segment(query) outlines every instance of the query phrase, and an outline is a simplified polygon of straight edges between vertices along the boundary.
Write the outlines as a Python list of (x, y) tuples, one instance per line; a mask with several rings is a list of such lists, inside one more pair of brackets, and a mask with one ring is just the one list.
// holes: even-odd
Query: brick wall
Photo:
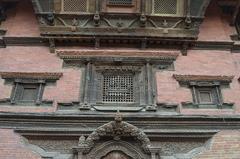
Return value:
[[(62, 68), (63, 62), (57, 55), (49, 53), (49, 49), (46, 47), (8, 47), (0, 50), (0, 72), (62, 72), (63, 76), (54, 85), (46, 86), (44, 91), (43, 100), (51, 100), (55, 101), (55, 102), (53, 107), (27, 107), (23, 107), (1, 106), (0, 111), (4, 112), (8, 111), (13, 112), (51, 112), (55, 111), (57, 106), (57, 102), (70, 102), (79, 100), (79, 95), (81, 79), (81, 69), (77, 68)], [(12, 89), (12, 85), (6, 84), (3, 79), (0, 79), (0, 88), (1, 92), (0, 95), (0, 99), (9, 98), (11, 94)]]
[(27, 149), (24, 145), (23, 140), (20, 136), (13, 132), (13, 130), (7, 129), (0, 129), (0, 159), (41, 159), (41, 157), (37, 154)]
[(239, 159), (240, 157), (240, 131), (223, 131), (217, 134), (213, 137), (210, 149), (207, 151), (202, 153), (195, 158), (193, 159)]
[[(232, 131), (228, 130), (230, 131), (222, 131), (217, 134), (212, 138), (209, 149), (201, 153), (196, 157), (193, 159), (239, 159), (240, 157), (240, 131)], [(17, 134), (12, 131), (14, 130), (8, 129), (0, 129), (0, 159), (40, 159), (39, 155), (34, 152), (33, 152), (27, 148), (26, 147), (23, 140), (20, 135)]]
[[(240, 94), (240, 84), (238, 80), (240, 76), (240, 55), (236, 54), (232, 54), (228, 51), (218, 51), (190, 50), (187, 57), (180, 55), (175, 62), (175, 71), (158, 71), (155, 76), (157, 81), (158, 99), (159, 102), (174, 103), (179, 103), (187, 101), (192, 101), (192, 97), (190, 89), (179, 86), (178, 82), (171, 76), (174, 74), (203, 75), (234, 75), (235, 77), (230, 85), (230, 88), (226, 88), (222, 90), (223, 96), (225, 102), (235, 102), (235, 110), (191, 110), (181, 109), (181, 113), (186, 114), (203, 114), (216, 115), (240, 113), (240, 100), (237, 95)], [(57, 81), (55, 85), (46, 87), (44, 94), (43, 99), (53, 100), (59, 102), (64, 102), (79, 101), (79, 95), (81, 79), (81, 68), (62, 68), (63, 61), (55, 54), (50, 54), (47, 47), (8, 47), (4, 49), (0, 49), (0, 71), (7, 72), (11, 71), (16, 72), (63, 72), (63, 76)], [(0, 86), (1, 92), (0, 97), (1, 99), (10, 97), (12, 86), (4, 84), (4, 80), (0, 79)], [(57, 108), (55, 103), (55, 107), (50, 109), (42, 108), (28, 108), (28, 111), (34, 111), (38, 112), (49, 111), (53, 111)], [(27, 111), (21, 108), (15, 109), (1, 106), (0, 111)], [(126, 53), (127, 49), (125, 49)]]
[[(158, 92), (158, 102), (175, 103), (180, 103), (186, 101), (192, 101), (192, 96), (190, 90), (179, 86), (178, 82), (172, 78), (172, 74), (181, 74), (224, 75), (234, 75), (235, 77), (229, 88), (231, 89), (223, 89), (223, 97), (225, 102), (235, 102), (236, 106), (234, 110), (191, 110), (181, 109), (181, 113), (186, 114), (203, 114), (216, 115), (240, 113), (240, 100), (237, 95), (240, 94), (240, 86), (238, 79), (240, 76), (240, 55), (236, 54), (232, 54), (228, 51), (200, 50), (190, 50), (187, 56), (179, 56), (176, 61), (175, 64), (176, 71), (171, 71), (157, 72), (156, 76)], [(10, 46), (4, 49), (0, 49), (0, 71), (13, 71), (52, 72), (63, 72), (63, 76), (56, 84), (56, 86), (46, 87), (44, 94), (44, 99), (54, 100), (58, 102), (66, 102), (77, 101), (79, 97), (81, 70), (76, 68), (62, 68), (62, 60), (54, 54), (49, 53), (49, 49), (46, 47), (14, 47)], [(17, 6), (15, 11), (13, 10), (8, 13), (8, 19), (3, 23), (2, 27), (8, 29), (7, 36), (39, 36), (39, 31), (37, 21), (34, 15), (31, 3), (27, 0), (23, 0)], [(203, 41), (230, 41), (230, 35), (235, 32), (234, 27), (228, 25), (230, 18), (222, 14), (220, 8), (217, 8), (216, 1), (212, 1), (207, 11), (205, 20), (201, 26), (198, 40)], [(0, 98), (7, 98), (10, 96), (12, 87), (4, 84), (4, 80), (0, 79), (0, 89), (1, 91)], [(55, 107), (49, 109), (43, 108), (28, 108), (28, 111), (32, 112), (56, 111), (56, 102)], [(1, 107), (0, 111), (22, 111), (22, 108), (15, 109), (8, 107)], [(107, 55), (110, 56), (109, 52)]]

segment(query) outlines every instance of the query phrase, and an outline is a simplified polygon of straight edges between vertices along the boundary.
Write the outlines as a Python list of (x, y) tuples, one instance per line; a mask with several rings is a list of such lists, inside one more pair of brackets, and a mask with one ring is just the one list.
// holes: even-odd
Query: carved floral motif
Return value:
[(84, 148), (84, 152), (87, 153), (94, 147), (96, 141), (98, 141), (101, 137), (105, 136), (109, 136), (113, 137), (113, 139), (118, 141), (119, 139), (120, 141), (121, 137), (132, 137), (139, 142), (142, 148), (145, 152), (149, 152), (149, 148), (151, 144), (149, 139), (146, 134), (136, 127), (126, 122), (122, 121), (122, 116), (118, 113), (115, 118), (115, 121), (112, 121), (96, 129), (96, 131), (92, 132), (88, 137), (85, 141), (85, 139), (84, 137), (80, 137), (79, 140), (79, 147), (83, 147)]

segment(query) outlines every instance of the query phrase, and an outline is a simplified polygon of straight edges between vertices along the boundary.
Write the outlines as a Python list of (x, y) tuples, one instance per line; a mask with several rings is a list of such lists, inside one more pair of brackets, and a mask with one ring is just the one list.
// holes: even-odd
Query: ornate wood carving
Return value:
[[(61, 58), (65, 60), (66, 61), (70, 60), (89, 61), (91, 58), (91, 61), (114, 62), (124, 62), (122, 63), (129, 62), (145, 62), (150, 61), (151, 63), (163, 61), (167, 62), (171, 62), (175, 61), (179, 54), (178, 52), (166, 52), (150, 51), (132, 50), (134, 51), (126, 50), (128, 51), (110, 50), (83, 50), (79, 51), (63, 50), (57, 50), (56, 52), (59, 56)], [(108, 54), (110, 55), (112, 56), (108, 56)]]
[(143, 153), (139, 148), (134, 145), (131, 144), (127, 142), (121, 141), (117, 141), (111, 140), (113, 141), (108, 141), (102, 144), (100, 145), (102, 146), (95, 147), (87, 156), (92, 159), (102, 159), (102, 158), (107, 156), (112, 153), (117, 152), (119, 152), (125, 154), (128, 158), (126, 159), (149, 159), (149, 155)]
[[(118, 108), (124, 111), (139, 111), (146, 107), (147, 110), (156, 110), (154, 105), (152, 89), (148, 88), (153, 84), (149, 82), (152, 81), (152, 72), (151, 70), (152, 66), (145, 68), (144, 64), (130, 63), (122, 64), (122, 59), (121, 61), (106, 63), (108, 64), (100, 64), (97, 62), (87, 62), (85, 69), (86, 71), (86, 76), (84, 84), (85, 89), (83, 92), (81, 99), (83, 102), (80, 108), (85, 110), (86, 108), (90, 109), (91, 107), (97, 110), (104, 111), (102, 110), (114, 111)], [(125, 73), (128, 72), (132, 74), (133, 81), (134, 101), (129, 103), (127, 102), (117, 103), (119, 102), (113, 103), (115, 102), (109, 103), (103, 101), (103, 82), (104, 84), (103, 78), (106, 73), (114, 75), (115, 74), (123, 74)], [(143, 74), (146, 74), (149, 69), (149, 74), (147, 78), (144, 78)], [(149, 99), (146, 98), (145, 94), (147, 95)], [(150, 80), (148, 83), (146, 79)], [(111, 108), (115, 106), (116, 108)]]
[[(163, 70), (169, 70), (173, 68), (173, 62), (177, 57), (179, 53), (175, 52), (165, 52), (151, 51), (133, 50), (129, 51), (121, 50), (83, 50), (79, 51), (69, 50), (56, 50), (57, 54), (64, 60), (65, 66), (70, 66), (74, 65), (86, 68), (85, 69), (85, 77), (82, 82), (83, 82), (83, 89), (81, 89), (81, 99), (80, 97), (81, 105), (80, 110), (89, 110), (92, 108), (98, 111), (116, 111), (118, 108), (122, 111), (126, 111), (133, 112), (146, 110), (149, 111), (156, 111), (156, 91), (154, 91), (155, 87), (155, 82), (153, 78), (154, 72), (160, 69)], [(134, 74), (134, 78), (133, 78), (135, 102), (131, 103), (106, 103), (102, 101), (102, 86), (98, 83), (103, 83), (102, 79), (104, 72), (110, 72), (114, 73), (119, 72), (130, 72)], [(76, 105), (69, 104), (68, 109), (73, 109)], [(64, 109), (62, 103), (60, 109)]]
[(121, 137), (131, 137), (138, 141), (140, 144), (143, 150), (147, 153), (149, 153), (149, 149), (151, 145), (149, 138), (146, 135), (146, 134), (136, 127), (126, 122), (122, 121), (122, 117), (120, 113), (117, 113), (115, 117), (115, 121), (110, 122), (101, 126), (98, 128), (87, 137), (86, 140), (82, 137), (80, 137), (79, 142), (79, 146), (84, 148), (84, 153), (88, 153), (94, 146), (96, 141), (100, 140), (101, 137), (108, 136), (113, 137), (114, 140), (121, 140)]
[[(144, 132), (139, 129), (131, 124), (130, 124), (126, 122), (122, 121), (122, 117), (120, 113), (117, 113), (115, 117), (115, 121), (112, 121), (99, 127), (86, 138), (82, 135), (79, 139), (79, 143), (78, 147), (74, 148), (73, 147), (74, 152), (77, 152), (79, 157), (82, 159), (85, 155), (88, 159), (89, 158), (99, 159), (105, 156), (110, 152), (115, 151), (121, 151), (125, 153), (129, 156), (133, 158), (137, 158), (142, 159), (145, 155), (150, 154), (151, 144), (149, 139)], [(133, 148), (127, 143), (120, 140), (125, 137), (130, 137), (137, 141), (142, 150), (143, 151), (136, 149), (138, 148)], [(115, 141), (105, 144), (102, 145), (98, 148), (93, 149), (98, 141), (103, 137), (112, 137)], [(141, 152), (144, 151), (144, 153)]]
[[(67, 15), (61, 12), (61, 14), (54, 14), (51, 19), (54, 19), (54, 22), (49, 23), (49, 19), (47, 14), (54, 13), (53, 11), (48, 12), (44, 12), (42, 8), (47, 7), (45, 6), (50, 4), (40, 4), (38, 0), (32, 0), (35, 7), (35, 12), (38, 13), (39, 20), (42, 33), (47, 36), (61, 36), (62, 33), (69, 36), (82, 35), (92, 35), (96, 36), (101, 35), (111, 35), (116, 36), (116, 33), (129, 36), (162, 37), (171, 37), (180, 38), (178, 37), (191, 38), (196, 39), (198, 32), (199, 26), (202, 20), (203, 16), (205, 12), (205, 8), (208, 6), (209, 0), (199, 1), (186, 1), (188, 2), (186, 14), (182, 17), (173, 16), (169, 17), (164, 15), (152, 15), (152, 1), (141, 1), (136, 5), (136, 7), (140, 14), (133, 14), (130, 12), (126, 14), (110, 13), (103, 13), (102, 11), (112, 7), (112, 6), (103, 7), (103, 10), (101, 5), (106, 6), (105, 2), (99, 1), (93, 2), (95, 3), (90, 2), (93, 8), (89, 7), (89, 12), (86, 14), (69, 14)], [(59, 13), (59, 6), (58, 2), (54, 2), (55, 8), (55, 13)], [(118, 10), (120, 8), (123, 6), (118, 6)], [(190, 17), (194, 16), (194, 18)], [(137, 31), (135, 35), (136, 29)]]

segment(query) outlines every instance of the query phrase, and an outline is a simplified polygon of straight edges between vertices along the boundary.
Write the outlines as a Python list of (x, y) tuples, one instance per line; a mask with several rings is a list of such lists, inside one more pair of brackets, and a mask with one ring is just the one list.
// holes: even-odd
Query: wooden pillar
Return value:
[(16, 97), (18, 86), (19, 88), (19, 81), (16, 80), (15, 83), (15, 88), (14, 89), (10, 100), (11, 104), (15, 104)]
[(84, 92), (84, 104), (87, 104), (88, 102), (88, 92), (89, 88), (90, 76), (90, 69), (91, 65), (89, 61), (86, 66), (85, 75), (85, 80), (84, 87), (85, 85), (84, 89), (85, 87)]
[(152, 99), (152, 82), (151, 78), (152, 80), (151, 74), (151, 70), (152, 72), (151, 67), (149, 61), (146, 66), (147, 66), (147, 71), (146, 69), (147, 73), (147, 89), (148, 87), (147, 92), (148, 100), (147, 98), (148, 105), (152, 105), (153, 104)]
[(45, 82), (44, 80), (40, 80), (39, 83), (39, 88), (36, 101), (36, 104), (39, 105), (42, 103), (42, 98), (41, 100), (42, 96)]
[(159, 159), (158, 156), (159, 156), (160, 148), (161, 147), (151, 147), (149, 148), (151, 155), (151, 159)]

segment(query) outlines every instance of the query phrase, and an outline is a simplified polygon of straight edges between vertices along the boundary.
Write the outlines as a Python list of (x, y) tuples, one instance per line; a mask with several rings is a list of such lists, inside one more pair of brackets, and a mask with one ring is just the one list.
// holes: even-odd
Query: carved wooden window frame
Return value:
[[(234, 103), (230, 102), (224, 102), (222, 93), (222, 89), (227, 88), (229, 88), (234, 76), (218, 76), (198, 75), (178, 75), (174, 74), (173, 77), (179, 82), (180, 86), (186, 87), (190, 89), (192, 94), (192, 101), (187, 101), (181, 102), (184, 109), (185, 108), (190, 108), (196, 109), (194, 108), (207, 109), (233, 109)], [(199, 96), (199, 91), (203, 91), (211, 91), (213, 100), (211, 103), (204, 103), (200, 101)]]
[[(192, 108), (209, 109), (233, 109), (234, 103), (229, 103), (224, 102), (222, 92), (222, 88), (227, 86), (228, 88), (229, 84), (230, 83), (225, 82), (215, 81), (190, 81), (188, 84), (189, 88), (191, 89), (192, 95), (193, 100), (192, 103), (186, 102), (182, 102), (183, 107), (188, 108)], [(213, 101), (210, 103), (204, 103), (200, 101), (199, 96), (199, 92), (201, 91), (204, 90), (211, 91)]]
[[(85, 76), (85, 77), (82, 82), (83, 86), (81, 92), (81, 96), (82, 106), (84, 105), (88, 107), (88, 108), (98, 106), (102, 106), (106, 108), (109, 108), (113, 106), (120, 107), (124, 107), (128, 108), (135, 107), (144, 108), (152, 106), (156, 103), (154, 98), (155, 88), (153, 78), (153, 67), (152, 65), (148, 63), (144, 64), (120, 64), (122, 65), (112, 63), (104, 64), (95, 63), (87, 62), (85, 66), (85, 73), (83, 77)], [(134, 87), (140, 89), (135, 89), (135, 93), (138, 94), (134, 97), (136, 98), (136, 102), (132, 103), (105, 103), (100, 100), (102, 99), (101, 92), (102, 90), (101, 85), (98, 84), (99, 78), (101, 78), (102, 73), (106, 71), (112, 70), (113, 72), (113, 69), (122, 69), (126, 71), (130, 71), (134, 73), (135, 82)]]
[[(96, 104), (101, 104), (106, 105), (110, 104), (111, 105), (117, 105), (120, 103), (118, 102), (112, 103), (104, 102), (103, 97), (103, 78), (105, 73), (112, 74), (112, 75), (117, 74), (128, 74), (132, 73), (133, 77), (133, 84), (135, 97), (135, 102), (126, 102), (125, 104), (123, 101), (121, 105), (138, 105), (140, 104), (139, 97), (140, 95), (139, 90), (137, 87), (139, 84), (138, 80), (141, 80), (139, 76), (142, 71), (142, 67), (132, 66), (122, 66), (126, 68), (124, 68), (123, 69), (125, 70), (121, 70), (121, 66), (99, 66), (95, 66), (96, 74), (95, 74), (98, 81), (97, 84), (97, 99)], [(129, 68), (126, 67), (131, 67)], [(113, 68), (115, 67), (115, 69)]]
[[(49, 85), (54, 84), (63, 75), (62, 73), (52, 72), (51, 73), (45, 72), (0, 72), (0, 76), (5, 80), (5, 84), (11, 85), (12, 86), (12, 90), (11, 94), (9, 98), (0, 99), (0, 105), (9, 106), (9, 105), (26, 106), (40, 106), (38, 105), (45, 106), (52, 106), (54, 101), (50, 100), (45, 100), (41, 98), (43, 98), (44, 88)], [(36, 98), (33, 100), (24, 101), (21, 96), (23, 95), (24, 87), (26, 88), (29, 86), (36, 89)]]
[[(42, 98), (44, 90), (45, 84), (45, 80), (40, 80), (22, 79), (15, 79), (14, 82), (14, 86), (12, 91), (10, 100), (11, 104), (18, 104), (22, 105), (27, 104), (31, 104), (40, 105), (42, 102)], [(37, 92), (36, 97), (35, 95), (35, 100), (29, 101), (24, 100), (20, 97), (23, 95), (24, 91), (24, 89), (29, 85), (34, 85)]]
[(151, 4), (152, 8), (151, 11), (152, 9), (152, 15), (163, 16), (183, 16), (184, 15), (185, 1), (183, 0), (177, 0), (176, 9), (177, 9), (177, 13), (175, 14), (165, 14), (155, 13), (154, 9), (155, 1), (157, 0), (152, 0), (152, 6)]
[[(214, 107), (220, 105), (224, 104), (223, 103), (222, 95), (221, 91), (221, 87), (220, 82), (203, 82), (199, 81), (201, 82), (190, 82), (189, 85), (192, 91), (193, 101), (193, 103), (199, 105), (201, 107)], [(210, 92), (211, 94), (212, 102), (208, 103), (201, 102), (200, 96), (200, 92), (203, 91)]]

